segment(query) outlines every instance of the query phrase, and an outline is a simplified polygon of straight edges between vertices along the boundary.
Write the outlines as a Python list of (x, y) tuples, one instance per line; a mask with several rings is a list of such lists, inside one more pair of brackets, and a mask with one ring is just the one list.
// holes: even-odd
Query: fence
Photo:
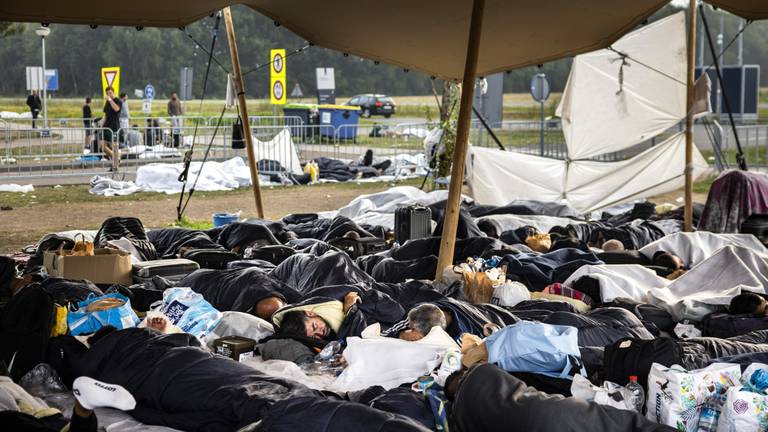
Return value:
[[(424, 138), (435, 123), (405, 123), (394, 125), (366, 125), (333, 127), (325, 125), (304, 125), (299, 117), (253, 116), (251, 120), (253, 134), (256, 139), (254, 149), (257, 160), (275, 160), (288, 171), (299, 172), (302, 163), (322, 157), (350, 161), (358, 159), (370, 148), (377, 157), (391, 159), (397, 164), (409, 162), (424, 164)], [(48, 134), (17, 121), (0, 121), (0, 182), (25, 178), (71, 176), (90, 176), (109, 173), (112, 163), (106, 159), (101, 147), (93, 142), (94, 137), (103, 133), (103, 129), (93, 129), (93, 134), (86, 143), (86, 129), (82, 127), (82, 119), (49, 119), (49, 125), (66, 123), (70, 126), (49, 127)], [(238, 156), (247, 159), (246, 151), (232, 146), (232, 129), (236, 116), (226, 116), (217, 129), (218, 117), (185, 117), (183, 126), (176, 128), (168, 122), (152, 122), (147, 126), (146, 118), (133, 118), (134, 127), (119, 131), (109, 146), (120, 147), (121, 160), (119, 172), (132, 174), (142, 165), (157, 162), (181, 162), (185, 152), (192, 149), (192, 160), (199, 161), (207, 155), (207, 160), (222, 161)], [(494, 134), (506, 150), (563, 159), (568, 155), (561, 123), (557, 121), (540, 121), (504, 121), (490, 126)], [(752, 165), (764, 164), (768, 154), (768, 125), (738, 126), (742, 144)], [(606, 161), (623, 160), (645, 150), (681, 128), (681, 123), (660, 136), (623, 151), (598, 156), (595, 160)], [(470, 132), (470, 142), (475, 146), (498, 147), (491, 134), (475, 119)], [(732, 136), (725, 134), (722, 147), (728, 156), (735, 146)]]

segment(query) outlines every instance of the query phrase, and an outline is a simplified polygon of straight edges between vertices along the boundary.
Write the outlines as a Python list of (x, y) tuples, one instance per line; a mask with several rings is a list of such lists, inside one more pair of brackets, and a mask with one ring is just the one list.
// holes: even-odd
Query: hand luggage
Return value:
[(402, 245), (408, 240), (422, 238), (431, 236), (432, 232), (431, 217), (431, 210), (427, 207), (417, 204), (398, 208), (395, 213), (395, 241)]
[(215, 269), (225, 269), (229, 262), (240, 259), (236, 253), (224, 250), (212, 249), (190, 249), (182, 252), (181, 257), (191, 260), (199, 264), (200, 268)]
[(200, 268), (200, 266), (197, 262), (187, 259), (179, 258), (177, 259), (170, 259), (146, 261), (133, 264), (133, 279), (135, 283), (142, 283), (150, 281), (153, 277), (160, 276), (175, 282), (180, 280), (187, 275)]

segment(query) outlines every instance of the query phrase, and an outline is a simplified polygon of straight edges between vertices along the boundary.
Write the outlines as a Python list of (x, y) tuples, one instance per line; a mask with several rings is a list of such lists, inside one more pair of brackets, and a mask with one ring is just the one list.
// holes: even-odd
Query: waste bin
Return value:
[(318, 111), (320, 128), (320, 136), (342, 140), (351, 140), (356, 141), (360, 108), (356, 106), (336, 105), (318, 105)]
[(317, 104), (288, 104), (284, 106), (285, 125), (288, 126), (291, 136), (295, 139), (304, 139), (314, 137), (316, 127), (311, 127), (316, 125), (317, 113)]

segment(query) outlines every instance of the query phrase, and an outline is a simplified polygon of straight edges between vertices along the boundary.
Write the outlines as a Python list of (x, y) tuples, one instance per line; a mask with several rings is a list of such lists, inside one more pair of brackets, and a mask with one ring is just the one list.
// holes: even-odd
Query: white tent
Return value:
[[(685, 15), (680, 12), (628, 34), (609, 48), (577, 56), (574, 61), (558, 112), (562, 119), (567, 151), (566, 161), (485, 148), (473, 148), (470, 156), (469, 181), (473, 196), (480, 204), (504, 205), (516, 199), (532, 199), (546, 201), (560, 200), (585, 213), (632, 200), (675, 190), (684, 186), (685, 138), (683, 133), (679, 133), (629, 159), (615, 162), (601, 162), (587, 159), (603, 154), (628, 149), (664, 132), (686, 117), (686, 54)], [(694, 148), (693, 175), (701, 175), (708, 164)]]

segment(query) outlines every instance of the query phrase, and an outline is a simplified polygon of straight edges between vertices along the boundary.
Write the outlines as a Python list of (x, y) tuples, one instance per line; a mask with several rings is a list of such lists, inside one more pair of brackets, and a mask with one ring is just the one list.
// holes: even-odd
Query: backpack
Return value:
[(44, 361), (47, 353), (49, 338), (56, 319), (56, 311), (53, 298), (35, 283), (24, 288), (11, 298), (0, 313), (0, 358), (10, 369), (12, 380), (17, 381), (37, 364)]
[(507, 326), (488, 337), (485, 342), (488, 352), (488, 362), (496, 364), (508, 372), (531, 372), (557, 378), (567, 378), (579, 372), (586, 377), (586, 371), (581, 362), (578, 341), (578, 328), (570, 326), (555, 325), (526, 321), (521, 321), (515, 324)]
[(646, 390), (652, 363), (657, 363), (669, 367), (675, 364), (681, 365), (683, 361), (683, 350), (678, 341), (667, 337), (661, 337), (650, 340), (634, 338), (623, 338), (605, 347), (604, 356), (604, 379), (625, 386), (629, 381), (629, 376), (637, 376), (638, 383)]

